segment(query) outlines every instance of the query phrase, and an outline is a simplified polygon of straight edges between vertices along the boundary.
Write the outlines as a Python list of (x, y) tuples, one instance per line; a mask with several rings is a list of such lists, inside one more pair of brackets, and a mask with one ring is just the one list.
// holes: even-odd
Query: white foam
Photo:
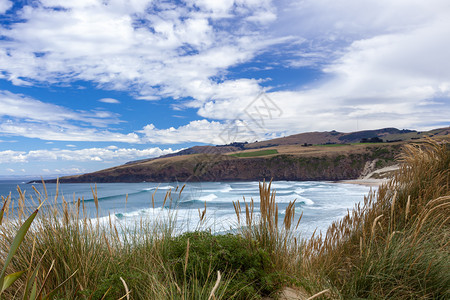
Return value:
[[(197, 209), (174, 209), (150, 208), (127, 212), (116, 212), (116, 214), (111, 214), (111, 222), (120, 225), (119, 228), (132, 228), (135, 226), (140, 226), (142, 220), (148, 221), (150, 224), (158, 222), (167, 223), (171, 220), (175, 220), (176, 235), (185, 232), (203, 228), (206, 229), (210, 229), (215, 232), (225, 231), (234, 228), (238, 225), (234, 209), (211, 209), (207, 210), (206, 218), (201, 223), (200, 221), (198, 211)], [(99, 224), (109, 227), (109, 216), (105, 216), (98, 219)], [(91, 222), (96, 222), (97, 218), (93, 218)]]
[(234, 189), (229, 185), (227, 185), (221, 189), (220, 188), (220, 192), (225, 193), (232, 191)]
[(176, 188), (170, 185), (166, 185), (168, 186), (161, 186), (155, 187), (145, 188), (141, 190), (144, 191), (149, 191), (158, 189), (159, 190), (165, 190), (172, 189)]
[(305, 204), (306, 205), (310, 206), (314, 205), (314, 201), (311, 200), (311, 199), (297, 195), (298, 196), (298, 200), (296, 201), (298, 201)]
[(199, 200), (204, 201), (211, 201), (218, 198), (215, 194), (212, 193), (204, 196), (202, 196), (200, 197)]
[(222, 193), (226, 193), (230, 192), (234, 190), (230, 185), (226, 184), (225, 185), (221, 185), (216, 187), (217, 188), (210, 188), (212, 187), (201, 189), (203, 188), (199, 188), (198, 190), (203, 192), (206, 193), (218, 192)]
[[(182, 201), (197, 200), (203, 202), (190, 205), (182, 205), (177, 209), (160, 208), (152, 209), (148, 201), (149, 197), (147, 193), (136, 193), (132, 198), (133, 207), (126, 209), (113, 201), (101, 201), (101, 205), (106, 209), (111, 210), (116, 209), (115, 214), (111, 213), (111, 222), (115, 222), (122, 228), (128, 228), (132, 229), (139, 225), (141, 220), (146, 224), (156, 224), (172, 222), (176, 229), (176, 234), (191, 230), (210, 228), (214, 232), (222, 232), (238, 226), (232, 202), (239, 200), (242, 208), (243, 195), (248, 203), (253, 196), (255, 204), (254, 214), (259, 215), (259, 197), (258, 182), (238, 183), (233, 182), (219, 183), (210, 183), (206, 182), (188, 184), (181, 195)], [(315, 228), (326, 229), (330, 222), (344, 216), (348, 208), (352, 209), (356, 203), (363, 200), (363, 196), (369, 189), (364, 187), (323, 182), (296, 182), (285, 181), (273, 183), (273, 187), (276, 191), (276, 202), (280, 204), (280, 213), (284, 214), (284, 210), (289, 202), (296, 200), (296, 214), (304, 211), (304, 218), (299, 229), (308, 237)], [(198, 207), (202, 208), (205, 201), (207, 205), (206, 219), (199, 225)], [(173, 188), (174, 183), (166, 183), (158, 187), (163, 195), (168, 189)], [(156, 184), (146, 184), (138, 186), (151, 193), (156, 189)], [(110, 218), (104, 217), (98, 221), (107, 226)], [(93, 202), (86, 202), (90, 210), (95, 208)], [(241, 222), (246, 218), (241, 214)], [(95, 222), (95, 218), (91, 220)]]
[(301, 194), (305, 192), (305, 189), (301, 188), (296, 188), (295, 191), (296, 194)]
[(301, 203), (305, 205), (311, 206), (314, 205), (314, 201), (310, 199), (294, 193), (295, 194), (293, 194), (286, 196), (276, 196), (276, 202), (279, 203), (288, 203), (293, 201), (296, 200), (296, 203)]
[(166, 185), (168, 186), (161, 186), (157, 188), (163, 190), (173, 189), (176, 188), (170, 185)]
[(277, 183), (273, 182), (271, 188), (274, 189), (289, 189), (293, 187), (293, 184), (287, 183)]

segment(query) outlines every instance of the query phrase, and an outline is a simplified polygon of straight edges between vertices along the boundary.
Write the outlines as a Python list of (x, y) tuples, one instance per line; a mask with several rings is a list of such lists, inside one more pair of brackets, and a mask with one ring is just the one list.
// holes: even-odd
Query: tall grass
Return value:
[(276, 202), (276, 191), (271, 190), (271, 183), (263, 182), (259, 184), (260, 200), (260, 207), (259, 214), (255, 214), (255, 204), (253, 198), (248, 202), (244, 200), (243, 204), (239, 201), (233, 203), (240, 228), (240, 234), (250, 241), (257, 241), (257, 244), (267, 251), (271, 255), (271, 259), (274, 265), (274, 269), (281, 270), (287, 274), (291, 271), (293, 258), (298, 256), (297, 238), (294, 235), (295, 229), (297, 229), (301, 220), (301, 215), (295, 225), (295, 200), (289, 203), (285, 211), (283, 220), (279, 220), (279, 215), (278, 206)]
[[(151, 226), (142, 222), (139, 229), (134, 229), (135, 234), (128, 234), (127, 229), (123, 230), (119, 228), (112, 222), (105, 226), (94, 220), (88, 218), (82, 198), (69, 203), (62, 197), (62, 207), (54, 204), (41, 212), (39, 217), (34, 223), (14, 259), (11, 269), (25, 269), (31, 264), (38, 264), (31, 259), (43, 256), (40, 266), (43, 271), (54, 262), (53, 272), (49, 274), (47, 285), (48, 289), (65, 279), (76, 271), (76, 276), (66, 283), (59, 297), (66, 298), (76, 298), (99, 299), (103, 297), (110, 299), (116, 299), (132, 295), (138, 295), (141, 290), (133, 284), (136, 282), (152, 280), (154, 273), (146, 277), (146, 273), (139, 270), (154, 271), (160, 284), (165, 290), (154, 290), (156, 299), (164, 299), (164, 295), (172, 288), (165, 283), (171, 281), (159, 276), (165, 265), (159, 261), (158, 248), (163, 247), (165, 238), (171, 235), (172, 228), (170, 222), (159, 226)], [(0, 244), (0, 254), (6, 253), (14, 235), (22, 220), (22, 216), (26, 214), (24, 210), (23, 199), (19, 199), (18, 211), (15, 218), (2, 228), (2, 240)], [(12, 298), (23, 294), (25, 286), (23, 280), (17, 280), (14, 286), (6, 296)], [(42, 201), (40, 193), (36, 191), (38, 202)], [(170, 278), (170, 271), (166, 271), (165, 277)], [(145, 294), (150, 297), (153, 291), (149, 290)], [(98, 201), (94, 190), (94, 201)], [(24, 193), (18, 188), (19, 196)], [(12, 214), (12, 208), (6, 214)]]
[[(295, 208), (295, 201), (290, 202), (281, 221), (276, 200), (276, 193), (266, 181), (260, 184), (260, 211), (256, 213), (254, 200), (236, 201), (234, 205), (239, 225), (237, 233), (217, 236), (205, 230), (178, 235), (174, 231), (174, 217), (154, 223), (144, 219), (132, 226), (120, 227), (110, 219), (105, 223), (89, 218), (82, 199), (67, 200), (56, 191), (55, 199), (48, 199), (47, 192), (42, 194), (36, 190), (33, 199), (37, 205), (44, 201), (54, 203), (40, 211), (7, 269), (7, 274), (25, 270), (37, 270), (35, 281), (45, 295), (64, 282), (56, 297), (60, 299), (257, 299), (267, 295), (276, 296), (277, 291), (286, 286), (296, 287), (315, 298), (342, 299), (360, 298), (383, 299), (450, 299), (450, 252), (449, 248), (450, 200), (449, 178), (450, 154), (448, 144), (429, 141), (427, 143), (406, 147), (400, 159), (402, 166), (391, 181), (380, 187), (376, 193), (371, 193), (344, 218), (332, 224), (325, 234), (318, 233), (307, 241), (296, 233), (302, 217)], [(12, 204), (9, 196), (3, 199), (5, 220), (1, 228), (0, 253), (0, 268), (3, 264), (17, 231), (29, 213), (25, 205), (25, 194), (19, 189), (19, 198), (16, 204)], [(7, 299), (26, 298), (27, 276), (22, 276), (2, 296)], [(173, 202), (179, 188), (166, 194), (165, 202)], [(201, 222), (207, 217), (206, 209), (199, 212)], [(96, 190), (92, 189), (94, 200), (98, 206)]]
[(324, 236), (316, 236), (306, 244), (300, 271), (300, 275), (310, 282), (322, 282), (321, 287), (333, 287), (335, 293), (329, 296), (339, 298), (410, 299), (450, 299), (450, 250), (449, 246), (450, 202), (449, 176), (450, 168), (450, 153), (448, 144), (428, 140), (425, 144), (407, 145), (399, 159), (402, 164), (400, 169), (391, 181), (379, 188), (377, 193), (370, 193), (365, 199), (363, 205), (359, 205), (343, 219), (332, 224)]

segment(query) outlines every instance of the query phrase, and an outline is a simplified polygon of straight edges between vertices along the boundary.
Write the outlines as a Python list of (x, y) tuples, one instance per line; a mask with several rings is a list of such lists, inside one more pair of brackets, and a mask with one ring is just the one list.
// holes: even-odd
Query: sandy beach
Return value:
[(337, 183), (341, 183), (352, 184), (362, 185), (374, 187), (377, 187), (384, 183), (389, 181), (389, 179), (355, 179), (353, 180), (337, 181)]
[(362, 178), (351, 180), (336, 181), (339, 183), (343, 183), (363, 185), (367, 186), (376, 187), (380, 186), (380, 185), (389, 181), (393, 174), (399, 167), (398, 165), (392, 165), (394, 166), (389, 166), (384, 168), (378, 169), (371, 172)]

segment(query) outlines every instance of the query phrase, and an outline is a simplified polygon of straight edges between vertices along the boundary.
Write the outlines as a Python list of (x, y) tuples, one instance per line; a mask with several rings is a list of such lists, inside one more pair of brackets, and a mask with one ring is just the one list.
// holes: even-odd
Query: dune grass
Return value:
[(430, 140), (426, 144), (413, 146), (408, 145), (399, 159), (402, 163), (400, 169), (391, 181), (379, 188), (377, 194), (372, 193), (365, 197), (364, 204), (358, 206), (343, 219), (331, 225), (325, 235), (312, 238), (305, 246), (300, 274), (308, 282), (323, 282), (322, 287), (330, 286), (334, 291), (330, 298), (413, 299), (448, 299), (450, 295), (450, 256), (449, 239), (450, 191), (449, 187), (450, 155), (448, 144), (438, 144)]
[[(2, 299), (28, 299), (27, 282), (32, 271), (37, 270), (34, 280), (44, 296), (63, 283), (55, 295), (57, 299), (259, 299), (264, 296), (276, 296), (277, 291), (286, 286), (295, 287), (318, 299), (450, 299), (450, 249), (449, 245), (450, 205), (449, 173), (450, 165), (450, 152), (448, 144), (429, 141), (422, 145), (406, 146), (400, 159), (401, 167), (392, 180), (379, 188), (378, 193), (371, 193), (344, 218), (332, 224), (326, 233), (318, 233), (306, 241), (296, 234), (301, 218), (295, 210), (295, 200), (288, 205), (284, 218), (279, 220), (276, 192), (271, 189), (271, 183), (260, 183), (260, 213), (256, 214), (253, 199), (235, 202), (234, 206), (240, 227), (235, 234), (214, 235), (207, 231), (197, 231), (175, 236), (174, 217), (155, 223), (145, 219), (131, 227), (122, 228), (112, 221), (103, 224), (87, 217), (82, 199), (62, 200), (62, 205), (52, 205), (40, 211), (6, 270), (7, 275), (26, 270), (29, 275), (22, 275), (1, 295)], [(24, 194), (19, 190), (21, 197), (14, 207), (9, 198), (3, 198), (5, 205), (0, 244), (0, 267), (2, 268), (14, 237), (28, 214), (24, 204)], [(52, 199), (35, 191), (35, 202), (56, 202), (59, 193)], [(169, 191), (166, 197), (168, 202), (179, 192), (178, 187), (175, 192)], [(202, 220), (206, 213), (200, 211)]]

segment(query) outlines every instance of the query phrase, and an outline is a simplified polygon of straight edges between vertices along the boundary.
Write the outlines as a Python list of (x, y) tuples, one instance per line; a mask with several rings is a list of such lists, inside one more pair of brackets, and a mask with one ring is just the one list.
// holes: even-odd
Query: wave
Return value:
[(188, 200), (186, 201), (182, 201), (177, 204), (177, 208), (184, 208), (189, 207), (196, 204), (202, 206), (204, 205), (205, 201), (197, 200)]
[[(170, 214), (173, 213), (173, 210), (167, 209), (161, 207), (159, 208), (147, 208), (135, 210), (128, 212), (117, 212), (112, 216), (114, 216), (116, 220), (129, 219), (134, 219), (139, 220), (143, 217), (147, 218), (150, 217), (152, 221), (153, 219), (154, 221), (156, 217), (164, 216), (162, 217), (166, 217)], [(105, 219), (109, 218), (109, 216), (105, 216), (100, 218), (101, 219)]]
[[(101, 202), (107, 200), (111, 200), (119, 198), (122, 198), (125, 204), (125, 200), (128, 194), (128, 197), (141, 194), (144, 194), (148, 192), (147, 190), (140, 190), (140, 191), (129, 193), (119, 193), (117, 194), (98, 198), (99, 202)], [(86, 202), (94, 201), (94, 199), (92, 198), (91, 198), (83, 200)]]
[(276, 201), (278, 203), (288, 203), (295, 200), (297, 204), (301, 204), (309, 206), (311, 206), (315, 204), (314, 201), (308, 198), (302, 196), (295, 193), (292, 193), (292, 195), (287, 195), (278, 196), (277, 194)]
[(90, 219), (94, 222), (98, 222), (107, 227), (109, 226), (110, 222), (115, 223), (121, 223), (126, 227), (118, 226), (119, 230), (125, 228), (132, 228), (136, 226), (142, 226), (142, 220), (144, 220), (150, 224), (154, 224), (175, 221), (175, 234), (179, 234), (186, 231), (191, 231), (200, 228), (199, 226), (210, 229), (214, 232), (220, 232), (231, 228), (235, 228), (237, 224), (237, 220), (234, 209), (214, 209), (207, 214), (207, 218), (201, 223), (199, 221), (199, 217), (197, 208), (189, 209), (181, 209), (173, 210), (161, 208), (146, 208), (128, 212), (117, 212), (108, 216)]
[(283, 191), (285, 192), (280, 191), (276, 191), (276, 196), (287, 196), (296, 194), (296, 192), (292, 191)]
[(226, 193), (233, 191), (233, 189), (230, 185), (226, 185), (225, 187), (219, 190), (219, 192)]
[(149, 191), (158, 189), (159, 190), (164, 190), (175, 189), (175, 187), (170, 185), (166, 185), (168, 186), (161, 186), (155, 187), (145, 188), (141, 190), (144, 191)]
[(297, 195), (299, 196), (298, 202), (301, 203), (302, 203), (306, 205), (311, 206), (315, 204), (314, 201), (308, 198)]
[(176, 187), (169, 185), (168, 186), (158, 187), (158, 189), (166, 190), (170, 189), (174, 189)]
[(285, 183), (272, 183), (272, 184), (271, 188), (276, 189), (289, 189), (293, 188), (294, 185), (293, 184)]
[(218, 198), (216, 194), (212, 193), (204, 196), (202, 196), (198, 199), (202, 201), (208, 201), (206, 202), (214, 200)]
[(225, 186), (221, 186), (217, 188), (209, 188), (199, 189), (202, 191), (206, 193), (209, 192), (213, 192), (228, 193), (235, 190), (229, 185), (227, 183)]
[(301, 194), (305, 192), (305, 189), (301, 188), (296, 188), (295, 191), (296, 194)]

